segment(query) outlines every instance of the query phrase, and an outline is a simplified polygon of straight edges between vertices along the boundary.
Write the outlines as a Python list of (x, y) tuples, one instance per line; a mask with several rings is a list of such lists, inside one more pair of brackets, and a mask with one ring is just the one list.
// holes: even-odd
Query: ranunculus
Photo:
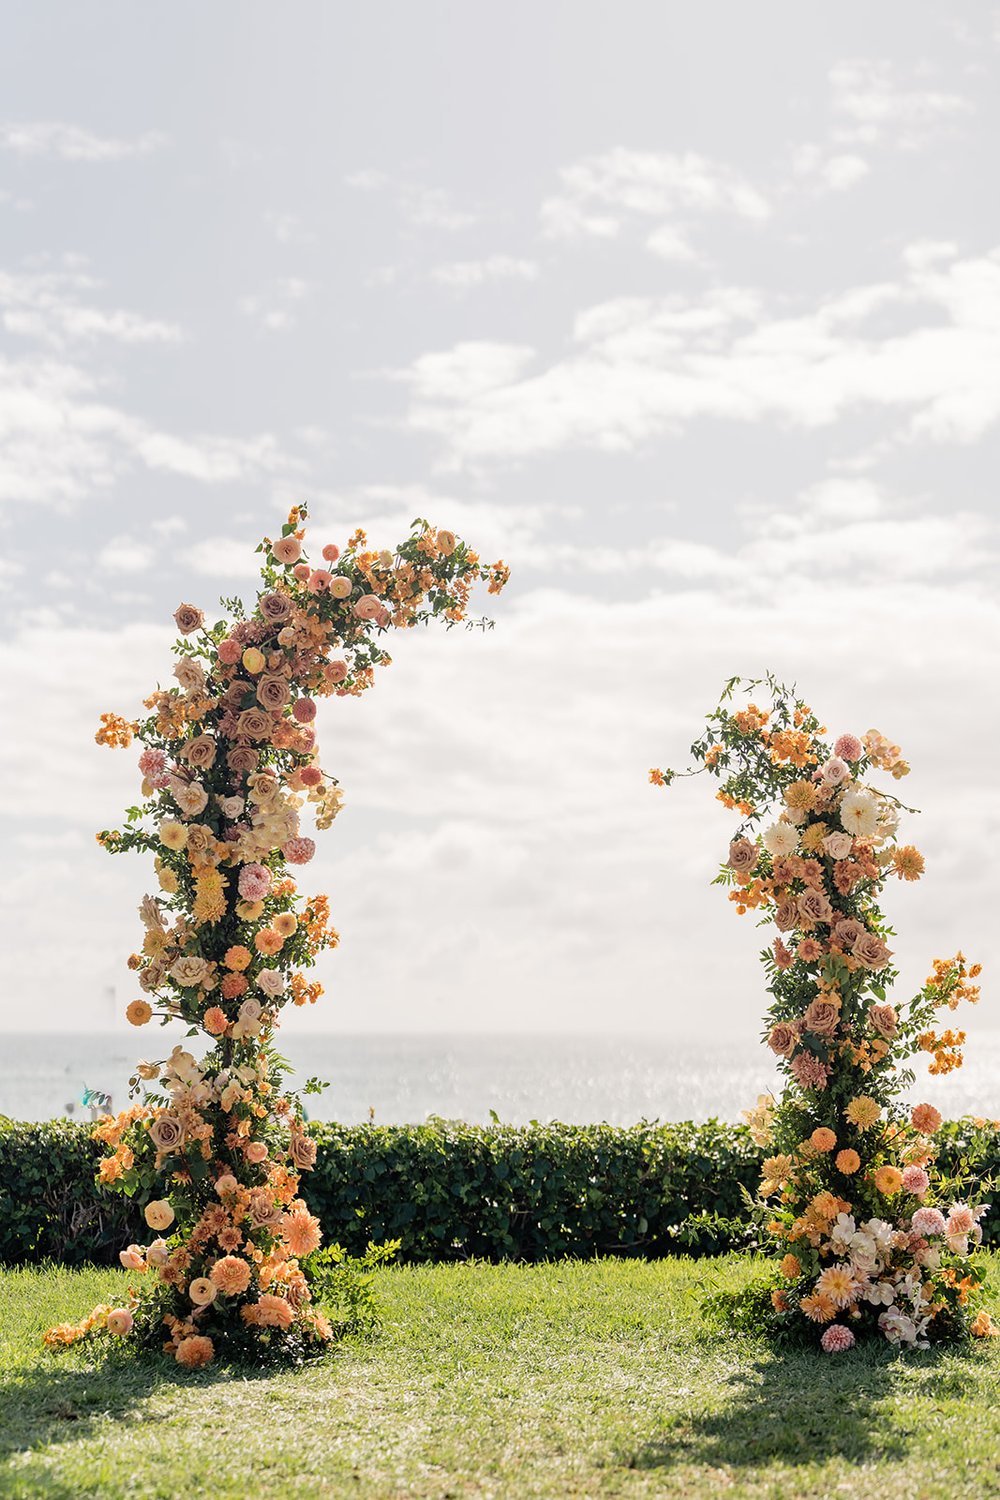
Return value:
[(311, 592), (317, 593), (329, 591), (334, 577), (327, 569), (315, 569), (309, 574), (307, 585)]
[(340, 659), (327, 662), (323, 670), (325, 679), (330, 685), (335, 685), (345, 680), (348, 674), (347, 663)]
[(352, 591), (352, 584), (350, 579), (343, 575), (335, 575), (329, 585), (329, 591), (332, 596), (339, 600), (343, 600), (349, 597)]
[(180, 1118), (171, 1113), (163, 1113), (155, 1118), (150, 1124), (148, 1130), (149, 1137), (159, 1153), (167, 1153), (175, 1151), (181, 1146), (185, 1137), (185, 1130)]
[(440, 529), (437, 533), (437, 545), (439, 550), (443, 556), (450, 556), (454, 551), (457, 543), (457, 539), (454, 533), (448, 530)]
[(244, 1147), (244, 1155), (249, 1164), (258, 1165), (267, 1159), (269, 1154), (267, 1144), (261, 1141), (248, 1141)]
[(188, 1285), (188, 1295), (195, 1306), (202, 1307), (209, 1306), (215, 1299), (218, 1290), (209, 1277), (199, 1277), (193, 1279)]
[(151, 1243), (146, 1251), (146, 1261), (149, 1266), (157, 1268), (162, 1267), (169, 1257), (169, 1250), (165, 1240), (158, 1238)]
[(202, 610), (190, 604), (181, 603), (173, 615), (179, 631), (185, 635), (189, 634), (203, 626), (205, 617)]
[(334, 563), (339, 559), (340, 553), (339, 547), (335, 544), (326, 544), (322, 549), (322, 555), (325, 560), (330, 563)]
[(358, 619), (365, 621), (374, 620), (383, 607), (381, 601), (375, 594), (364, 594), (353, 604), (353, 610)]
[(794, 1026), (787, 1022), (778, 1022), (772, 1027), (768, 1037), (768, 1044), (776, 1055), (787, 1057), (793, 1052), (798, 1041), (798, 1035)]
[(205, 959), (196, 955), (182, 955), (174, 963), (169, 971), (171, 977), (175, 983), (184, 988), (191, 988), (201, 984), (209, 972), (209, 965)]
[(198, 769), (207, 769), (214, 764), (217, 752), (217, 743), (213, 735), (203, 734), (193, 738), (185, 745), (183, 753), (189, 765)]
[(170, 1203), (166, 1200), (154, 1200), (146, 1205), (144, 1212), (145, 1221), (149, 1227), (156, 1231), (163, 1231), (168, 1229), (174, 1221), (175, 1215)]
[(145, 1271), (147, 1267), (145, 1258), (142, 1248), (138, 1245), (133, 1243), (119, 1253), (120, 1263), (126, 1270)]
[(288, 566), (298, 562), (302, 552), (301, 543), (293, 533), (279, 539), (272, 544), (271, 550), (274, 557), (279, 563)]
[(875, 934), (867, 931), (858, 937), (852, 945), (851, 952), (865, 967), (874, 970), (882, 969), (888, 963), (891, 953), (881, 938)]
[(236, 1191), (239, 1185), (237, 1179), (230, 1173), (223, 1173), (215, 1182), (215, 1190), (220, 1197)]
[(307, 697), (299, 697), (292, 706), (292, 713), (298, 723), (311, 723), (316, 717), (317, 709), (315, 702)]
[(728, 866), (738, 874), (749, 874), (758, 863), (759, 853), (756, 843), (742, 837), (733, 841), (730, 846), (727, 862)]
[(133, 1314), (128, 1308), (117, 1308), (112, 1310), (107, 1314), (106, 1325), (107, 1331), (114, 1336), (123, 1337), (129, 1334), (133, 1325)]

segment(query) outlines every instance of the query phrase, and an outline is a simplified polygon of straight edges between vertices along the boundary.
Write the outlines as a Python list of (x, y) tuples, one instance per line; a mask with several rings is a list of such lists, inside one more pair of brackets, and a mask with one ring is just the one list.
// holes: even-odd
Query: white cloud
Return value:
[(510, 280), (533, 281), (539, 276), (539, 265), (531, 260), (497, 254), (482, 259), (447, 263), (433, 268), (430, 274), (432, 279), (443, 285), (460, 290), (467, 290), (490, 282)]
[(749, 181), (730, 168), (692, 152), (681, 154), (630, 150), (620, 147), (582, 159), (560, 171), (560, 191), (541, 204), (542, 233), (551, 238), (615, 237), (630, 217), (672, 218), (685, 215), (723, 212), (758, 223), (768, 218), (770, 209), (766, 199)]
[[(972, 442), (1000, 419), (1000, 251), (973, 258), (944, 260), (940, 245), (910, 257), (899, 282), (859, 285), (795, 312), (752, 290), (722, 287), (694, 297), (617, 298), (579, 313), (573, 333), (579, 349), (528, 376), (533, 351), (524, 346), (471, 341), (419, 357), (405, 374), (413, 389), (408, 424), (442, 439), (450, 463), (460, 465), (570, 448), (628, 451), (702, 417), (741, 422), (778, 421), (806, 429), (829, 426), (863, 410), (899, 414), (898, 436), (941, 442)], [(888, 318), (890, 331), (880, 331), (879, 320)]]
[(895, 145), (912, 148), (924, 142), (934, 130), (958, 121), (972, 110), (969, 101), (957, 94), (941, 90), (906, 86), (898, 81), (894, 66), (886, 60), (856, 59), (839, 62), (830, 71), (833, 109), (846, 123), (839, 126), (838, 135), (843, 140), (869, 142), (887, 138)]
[(696, 253), (686, 238), (675, 228), (668, 224), (663, 224), (646, 238), (646, 247), (653, 253), (665, 260), (679, 262), (691, 262), (697, 259)]
[(296, 309), (307, 297), (309, 290), (308, 283), (299, 278), (285, 277), (275, 279), (266, 290), (256, 294), (246, 295), (240, 298), (237, 305), (240, 313), (254, 321), (261, 330), (268, 332), (286, 331), (294, 326), (296, 321)]
[(64, 160), (94, 163), (116, 161), (147, 155), (162, 148), (168, 139), (160, 132), (146, 132), (130, 139), (100, 136), (82, 127), (64, 122), (37, 121), (0, 124), (0, 148), (31, 157), (52, 157)]
[(848, 190), (869, 175), (871, 170), (870, 163), (856, 152), (845, 152), (831, 151), (814, 143), (808, 143), (796, 148), (793, 154), (792, 163), (793, 172), (798, 177), (812, 180), (818, 188), (839, 192)]
[(146, 571), (152, 564), (156, 555), (152, 546), (126, 534), (111, 538), (100, 550), (97, 557), (97, 563), (100, 568), (111, 573), (133, 574)]
[(385, 191), (391, 192), (404, 217), (414, 226), (447, 231), (456, 231), (468, 228), (479, 222), (479, 214), (456, 204), (448, 191), (408, 181), (395, 179), (384, 172), (368, 169), (359, 169), (345, 176), (344, 184), (354, 190), (372, 194)]
[(10, 273), (0, 270), (0, 320), (8, 332), (58, 348), (103, 338), (127, 344), (163, 343), (174, 344), (181, 342), (184, 333), (176, 324), (121, 309), (108, 309), (81, 301), (82, 294), (95, 294), (102, 285), (97, 280), (78, 271), (68, 270), (41, 273), (31, 272)]

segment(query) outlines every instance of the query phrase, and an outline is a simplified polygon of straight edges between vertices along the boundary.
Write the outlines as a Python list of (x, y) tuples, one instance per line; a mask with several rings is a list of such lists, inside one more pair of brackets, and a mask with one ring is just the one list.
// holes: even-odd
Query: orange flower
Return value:
[(858, 1171), (861, 1164), (859, 1154), (852, 1149), (848, 1148), (839, 1152), (835, 1159), (835, 1164), (838, 1170), (845, 1175), (851, 1175)]
[(649, 780), (651, 784), (658, 786), (663, 786), (667, 783), (662, 771), (656, 768), (651, 768), (649, 772)]
[(272, 956), (278, 953), (283, 946), (284, 940), (280, 933), (272, 928), (264, 928), (257, 932), (254, 939), (254, 944), (258, 952), (266, 956)]
[(214, 1357), (214, 1346), (211, 1339), (202, 1335), (192, 1335), (181, 1340), (176, 1349), (175, 1358), (178, 1363), (187, 1368), (192, 1369), (200, 1368), (208, 1364)]
[(293, 912), (284, 912), (277, 915), (272, 924), (275, 931), (285, 938), (292, 936), (298, 927), (298, 918)]
[(802, 1267), (798, 1257), (792, 1253), (788, 1253), (783, 1258), (780, 1265), (780, 1271), (783, 1276), (790, 1280), (794, 1279), (801, 1274)]
[(223, 976), (220, 986), (220, 992), (224, 999), (231, 1000), (245, 994), (248, 988), (248, 982), (244, 974), (232, 972), (228, 972)]
[(913, 846), (907, 845), (895, 849), (893, 857), (893, 868), (899, 877), (908, 881), (914, 881), (919, 879), (925, 868), (925, 860), (921, 853)]
[(224, 956), (223, 962), (226, 968), (235, 971), (242, 971), (249, 967), (252, 961), (252, 954), (244, 945), (234, 945), (227, 950)]
[(134, 734), (138, 732), (138, 725), (112, 713), (102, 713), (100, 716), (101, 726), (95, 734), (95, 742), (114, 748), (123, 748), (130, 745)]
[(226, 1030), (228, 1023), (225, 1013), (220, 1007), (214, 1006), (205, 1011), (203, 1018), (203, 1025), (205, 1030), (214, 1036), (221, 1036)]
[(131, 1025), (138, 1026), (146, 1024), (152, 1017), (152, 1008), (148, 1002), (140, 998), (131, 1002), (126, 1009), (126, 1016)]
[(247, 1290), (251, 1279), (251, 1267), (238, 1256), (228, 1255), (216, 1261), (210, 1269), (209, 1276), (216, 1287), (226, 1296), (236, 1296)]
[(899, 1169), (891, 1165), (885, 1165), (876, 1170), (874, 1177), (874, 1182), (877, 1189), (884, 1197), (891, 1197), (898, 1193), (902, 1187), (903, 1177)]
[(295, 1210), (285, 1216), (282, 1226), (282, 1237), (290, 1253), (297, 1257), (306, 1255), (317, 1249), (321, 1241), (321, 1230), (317, 1219), (304, 1208)]
[(833, 1131), (826, 1127), (817, 1127), (810, 1137), (811, 1144), (818, 1152), (827, 1153), (834, 1149), (836, 1142), (836, 1137)]
[(832, 1301), (828, 1296), (819, 1293), (804, 1297), (800, 1301), (801, 1311), (811, 1320), (821, 1323), (825, 1323), (831, 1321), (835, 1315), (836, 1309)]
[(970, 1325), (970, 1333), (976, 1337), (993, 1337), (1000, 1336), (1000, 1328), (995, 1324), (987, 1311), (981, 1310)]

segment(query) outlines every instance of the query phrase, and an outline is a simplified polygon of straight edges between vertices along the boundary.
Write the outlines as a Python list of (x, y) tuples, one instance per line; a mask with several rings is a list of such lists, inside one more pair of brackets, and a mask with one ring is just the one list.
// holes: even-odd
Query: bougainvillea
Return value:
[(141, 802), (128, 810), (126, 827), (97, 836), (110, 853), (137, 850), (152, 853), (160, 891), (140, 903), (144, 941), (128, 962), (139, 992), (125, 1010), (132, 1024), (185, 1022), (189, 1039), (207, 1035), (210, 1049), (200, 1058), (179, 1043), (165, 1059), (139, 1062), (133, 1085), (134, 1107), (99, 1122), (95, 1133), (109, 1148), (99, 1173), (101, 1182), (139, 1198), (152, 1239), (121, 1252), (122, 1265), (146, 1276), (120, 1308), (99, 1307), (80, 1325), (58, 1325), (45, 1335), (51, 1346), (99, 1333), (162, 1346), (182, 1365), (198, 1367), (223, 1354), (269, 1351), (295, 1358), (330, 1339), (330, 1323), (312, 1302), (301, 1262), (320, 1246), (320, 1226), (299, 1195), (300, 1174), (313, 1166), (316, 1145), (304, 1130), (301, 1102), (282, 1082), (286, 1068), (273, 1043), (283, 1007), (315, 1002), (322, 988), (305, 977), (320, 953), (338, 942), (325, 895), (300, 896), (295, 874), (313, 858), (315, 844), (300, 825), (307, 807), (318, 830), (329, 828), (341, 805), (340, 786), (321, 764), (314, 727), (318, 697), (362, 693), (390, 658), (381, 643), (387, 631), (438, 617), (451, 624), (465, 619), (472, 586), (479, 579), (497, 594), (508, 578), (503, 563), (487, 567), (454, 534), (419, 521), (396, 551), (371, 552), (360, 530), (342, 552), (331, 543), (314, 566), (303, 549), (305, 508), (296, 507), (277, 539), (261, 542), (263, 589), (250, 613), (235, 599), (223, 602), (233, 619), (208, 625), (201, 609), (186, 603), (177, 608), (176, 685), (152, 693), (136, 723), (105, 713), (96, 739), (111, 747), (140, 742)]
[[(692, 752), (695, 765), (685, 776), (707, 771), (721, 781), (718, 799), (742, 818), (718, 877), (739, 913), (758, 912), (760, 923), (779, 929), (762, 956), (772, 997), (765, 1038), (786, 1080), (780, 1101), (764, 1095), (746, 1116), (757, 1143), (770, 1152), (764, 1163), (759, 1206), (764, 1231), (780, 1256), (781, 1284), (772, 1291), (772, 1320), (783, 1329), (814, 1330), (823, 1352), (844, 1352), (862, 1332), (875, 1332), (894, 1344), (925, 1346), (932, 1338), (997, 1332), (987, 1313), (976, 1307), (983, 1274), (974, 1254), (986, 1205), (951, 1200), (934, 1169), (934, 1143), (942, 1117), (930, 1103), (904, 1104), (915, 1077), (906, 1062), (923, 1054), (937, 1075), (961, 1065), (965, 1034), (940, 1020), (962, 1001), (976, 1002), (978, 969), (960, 955), (936, 962), (923, 990), (905, 1005), (892, 1002), (886, 993), (897, 976), (890, 943), (894, 935), (877, 901), (887, 879), (917, 880), (925, 869), (922, 854), (898, 838), (901, 813), (913, 811), (868, 778), (881, 771), (898, 783), (910, 771), (900, 749), (878, 732), (843, 733), (831, 746), (814, 712), (791, 691), (770, 677), (758, 682), (731, 679)], [(738, 688), (769, 703), (734, 706)], [(651, 782), (668, 786), (679, 773), (653, 769)]]

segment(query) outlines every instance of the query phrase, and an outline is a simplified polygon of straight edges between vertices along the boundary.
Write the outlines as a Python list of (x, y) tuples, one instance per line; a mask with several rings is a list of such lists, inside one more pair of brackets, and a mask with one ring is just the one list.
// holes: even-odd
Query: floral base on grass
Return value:
[[(343, 551), (329, 543), (317, 567), (303, 553), (303, 507), (296, 507), (278, 538), (261, 542), (263, 588), (249, 614), (238, 599), (223, 601), (233, 617), (208, 626), (200, 608), (184, 603), (177, 609), (176, 686), (154, 691), (139, 722), (104, 714), (97, 742), (116, 747), (140, 740), (141, 802), (128, 809), (126, 828), (97, 835), (110, 853), (138, 850), (152, 853), (160, 892), (142, 900), (143, 943), (128, 961), (141, 993), (125, 1011), (133, 1025), (184, 1021), (188, 1038), (207, 1036), (210, 1049), (200, 1058), (179, 1044), (168, 1057), (139, 1062), (133, 1083), (134, 1107), (99, 1122), (94, 1133), (108, 1148), (99, 1181), (141, 1200), (151, 1240), (122, 1250), (122, 1265), (144, 1277), (121, 1307), (97, 1307), (81, 1324), (59, 1324), (44, 1335), (53, 1348), (99, 1336), (163, 1348), (185, 1367), (200, 1368), (218, 1356), (300, 1358), (330, 1341), (334, 1328), (314, 1302), (308, 1273), (322, 1242), (319, 1224), (299, 1195), (300, 1179), (316, 1160), (299, 1097), (284, 1086), (285, 1065), (273, 1042), (284, 1006), (314, 1003), (323, 990), (303, 973), (336, 941), (326, 896), (300, 897), (292, 872), (312, 860), (315, 844), (299, 827), (307, 804), (319, 829), (328, 829), (342, 804), (338, 781), (321, 767), (314, 728), (317, 697), (362, 693), (390, 658), (379, 642), (386, 631), (440, 618), (450, 625), (465, 619), (472, 585), (481, 578), (497, 594), (508, 578), (502, 562), (487, 568), (457, 536), (420, 520), (396, 551), (371, 552), (360, 530)], [(310, 1079), (306, 1094), (324, 1086)]]
[[(940, 1024), (939, 1013), (978, 999), (978, 964), (969, 968), (962, 954), (937, 962), (921, 993), (899, 1006), (886, 996), (897, 975), (889, 942), (894, 935), (877, 901), (887, 879), (917, 880), (924, 871), (923, 856), (897, 836), (903, 806), (895, 795), (867, 780), (878, 771), (898, 782), (910, 771), (899, 749), (878, 732), (844, 733), (831, 745), (810, 707), (769, 676), (760, 682), (731, 679), (692, 752), (697, 767), (684, 775), (707, 771), (722, 782), (717, 798), (743, 818), (717, 879), (740, 914), (753, 911), (779, 931), (762, 954), (772, 998), (765, 1037), (787, 1080), (779, 1102), (766, 1095), (745, 1115), (756, 1142), (768, 1151), (755, 1215), (781, 1262), (766, 1321), (782, 1331), (811, 1330), (824, 1353), (844, 1352), (866, 1333), (899, 1345), (925, 1347), (934, 1339), (998, 1333), (981, 1304), (983, 1272), (975, 1254), (987, 1205), (976, 1201), (977, 1184), (944, 1182), (936, 1171), (933, 1139), (942, 1117), (929, 1103), (906, 1109), (899, 1096), (914, 1082), (906, 1062), (923, 1054), (937, 1075), (961, 1065), (965, 1033)], [(738, 688), (770, 700), (770, 707), (729, 707)], [(668, 786), (680, 773), (653, 769), (651, 782)]]

